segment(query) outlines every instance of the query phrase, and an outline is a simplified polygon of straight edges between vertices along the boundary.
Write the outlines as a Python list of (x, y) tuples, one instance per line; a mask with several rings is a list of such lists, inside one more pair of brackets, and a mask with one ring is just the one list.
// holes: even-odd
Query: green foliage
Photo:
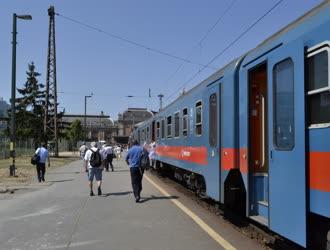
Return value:
[[(44, 85), (40, 84), (37, 79), (41, 74), (35, 71), (35, 66), (33, 62), (30, 64), (28, 64), (27, 79), (25, 83), (21, 89), (19, 88), (17, 89), (20, 95), (16, 100), (16, 133), (17, 139), (26, 139), (33, 138), (37, 144), (44, 141), (45, 137), (43, 131), (44, 107), (44, 100), (45, 96)], [(11, 112), (10, 110), (9, 116)]]
[(83, 128), (80, 120), (76, 120), (72, 122), (69, 129), (67, 129), (66, 133), (67, 137), (72, 143), (75, 147), (76, 146), (78, 141), (83, 139), (84, 134), (83, 132)]

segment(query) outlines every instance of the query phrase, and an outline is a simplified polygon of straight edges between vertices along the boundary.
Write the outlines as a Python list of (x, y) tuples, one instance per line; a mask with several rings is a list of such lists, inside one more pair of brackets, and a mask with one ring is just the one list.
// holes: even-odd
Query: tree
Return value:
[(80, 120), (75, 120), (71, 123), (70, 127), (67, 131), (67, 136), (69, 140), (70, 140), (74, 147), (76, 147), (79, 140), (82, 140), (84, 135), (82, 125)]
[[(33, 138), (35, 142), (35, 147), (44, 140), (45, 136), (43, 130), (44, 106), (44, 100), (45, 96), (44, 85), (39, 83), (37, 77), (39, 77), (41, 74), (35, 71), (35, 66), (33, 62), (30, 63), (32, 64), (28, 64), (27, 79), (22, 89), (17, 89), (21, 96), (16, 99), (16, 103), (15, 107), (16, 111), (16, 135), (18, 139), (26, 139)], [(9, 114), (10, 116), (11, 110)]]

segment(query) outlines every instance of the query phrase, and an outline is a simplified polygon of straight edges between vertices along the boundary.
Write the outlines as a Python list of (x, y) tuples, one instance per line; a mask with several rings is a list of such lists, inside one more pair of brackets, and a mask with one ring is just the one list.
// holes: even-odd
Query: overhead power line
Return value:
[[(211, 32), (213, 31), (218, 24), (230, 10), (233, 6), (237, 0), (233, 0), (229, 5), (221, 14), (217, 19), (215, 23), (212, 24), (212, 25), (206, 32), (203, 36), (196, 44), (192, 49), (187, 57), (188, 60), (192, 55), (195, 49), (203, 43)], [(176, 69), (166, 80), (164, 84), (166, 86), (169, 81), (183, 68), (184, 64), (182, 62)]]
[(77, 20), (70, 17), (68, 17), (58, 13), (56, 13), (56, 15), (61, 17), (74, 23), (78, 24), (87, 28), (104, 34), (110, 37), (127, 43), (140, 48), (168, 57), (187, 63), (197, 65), (204, 67), (215, 69), (215, 67), (192, 61), (182, 57), (166, 52), (159, 49), (150, 47), (122, 36), (117, 35), (106, 31), (102, 29), (97, 27)]
[(237, 42), (247, 33), (257, 24), (270, 13), (279, 5), (285, 0), (280, 0), (274, 5), (266, 12), (253, 23), (246, 29), (235, 39), (229, 44), (221, 51), (215, 56), (204, 66), (197, 72), (193, 75), (189, 79), (179, 86), (179, 88), (174, 91), (171, 95), (167, 97), (166, 101), (168, 100), (175, 94), (183, 87), (191, 81), (197, 76), (204, 70), (208, 67), (207, 66), (211, 64), (216, 60), (222, 55), (231, 47)]

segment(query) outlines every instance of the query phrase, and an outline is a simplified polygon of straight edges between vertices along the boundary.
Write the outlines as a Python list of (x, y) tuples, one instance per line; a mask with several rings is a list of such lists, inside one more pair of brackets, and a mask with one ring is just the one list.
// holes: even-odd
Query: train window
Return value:
[(172, 116), (168, 116), (170, 117), (167, 117), (167, 136), (168, 138), (172, 137)]
[(165, 121), (164, 118), (161, 122), (161, 138), (165, 138)]
[(182, 135), (186, 137), (188, 134), (188, 127), (189, 129), (188, 123), (189, 119), (188, 121), (188, 109), (186, 108), (183, 109), (182, 122)]
[(292, 59), (288, 58), (283, 61), (276, 64), (273, 69), (274, 99), (274, 140), (274, 144), (277, 149), (282, 150), (292, 150), (294, 146), (294, 91), (294, 65)]
[(179, 137), (180, 135), (180, 119), (179, 115), (180, 113), (178, 112), (174, 114), (174, 137)]
[(214, 93), (210, 95), (209, 100), (209, 143), (211, 147), (216, 147), (217, 145), (217, 124), (218, 126), (217, 117), (217, 95), (218, 94)]
[(160, 138), (160, 123), (158, 120), (156, 123), (156, 137), (157, 139)]
[(317, 127), (323, 124), (330, 124), (330, 101), (329, 64), (329, 47), (322, 47), (315, 51), (313, 48), (309, 49), (310, 53), (307, 54), (306, 63), (306, 78), (308, 89), (308, 125), (311, 127)]
[(202, 134), (202, 102), (200, 101), (198, 101), (195, 106), (195, 111), (196, 109), (195, 116), (195, 132), (197, 136), (203, 135)]

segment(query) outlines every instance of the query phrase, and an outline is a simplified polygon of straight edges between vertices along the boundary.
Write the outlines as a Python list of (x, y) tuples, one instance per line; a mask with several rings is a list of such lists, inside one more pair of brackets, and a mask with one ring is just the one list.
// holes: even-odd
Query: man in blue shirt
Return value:
[(140, 168), (140, 158), (142, 154), (143, 150), (143, 147), (139, 146), (139, 144), (137, 140), (135, 140), (132, 147), (128, 150), (128, 152), (126, 156), (126, 163), (130, 166), (130, 170), (132, 186), (135, 199), (136, 202), (139, 202), (140, 198), (140, 194), (142, 189), (142, 187), (143, 169)]
[(50, 167), (50, 163), (48, 150), (45, 148), (47, 148), (46, 144), (44, 144), (36, 150), (35, 154), (39, 156), (40, 158), (36, 165), (38, 181), (40, 182), (43, 181), (44, 183), (45, 179), (45, 178), (46, 167), (45, 169), (46, 160), (48, 160), (48, 167)]

